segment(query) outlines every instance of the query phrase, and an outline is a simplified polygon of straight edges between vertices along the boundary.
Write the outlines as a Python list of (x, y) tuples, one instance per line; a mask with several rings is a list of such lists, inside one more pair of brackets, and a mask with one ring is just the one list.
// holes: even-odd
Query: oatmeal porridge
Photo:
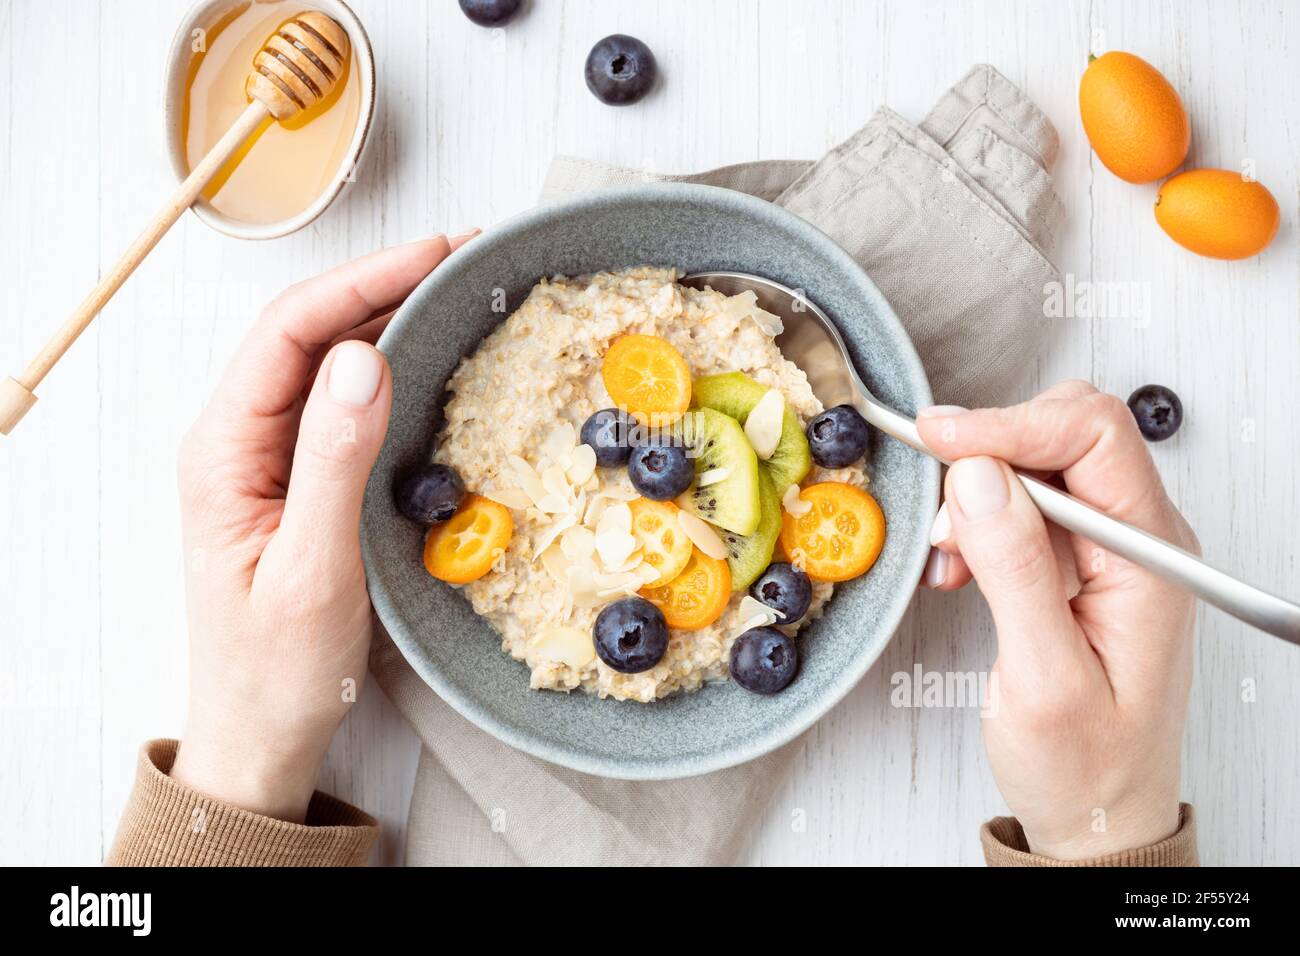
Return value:
[(424, 556), (431, 575), (454, 585), (500, 635), (503, 650), (529, 667), (533, 688), (648, 702), (730, 677), (759, 694), (778, 691), (797, 675), (797, 628), (820, 615), (835, 583), (867, 572), (884, 542), (884, 517), (866, 489), (866, 424), (847, 405), (824, 411), (802, 372), (777, 348), (780, 320), (758, 307), (752, 293), (729, 297), (681, 286), (672, 269), (645, 267), (539, 282), (516, 311), (463, 360), (449, 381), (445, 420), (431, 464), (396, 489), (402, 513), (431, 525)]

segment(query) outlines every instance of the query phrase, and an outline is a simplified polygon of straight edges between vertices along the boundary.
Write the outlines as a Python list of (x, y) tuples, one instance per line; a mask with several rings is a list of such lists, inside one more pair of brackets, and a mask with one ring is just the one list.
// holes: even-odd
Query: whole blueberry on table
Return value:
[(866, 451), (869, 439), (868, 422), (850, 405), (839, 405), (821, 412), (809, 421), (806, 432), (812, 458), (820, 466), (830, 468), (845, 467), (862, 458)]
[(811, 602), (812, 594), (811, 581), (805, 572), (788, 563), (774, 561), (750, 587), (750, 595), (760, 602), (784, 615), (779, 624), (793, 624), (806, 614)]
[(1144, 438), (1152, 442), (1163, 441), (1173, 436), (1178, 430), (1182, 422), (1183, 410), (1181, 401), (1173, 391), (1161, 385), (1147, 384), (1135, 390), (1129, 398), (1127, 403), (1134, 416), (1140, 431)]
[(635, 489), (644, 497), (661, 501), (675, 498), (690, 486), (694, 477), (694, 466), (683, 447), (671, 444), (650, 443), (636, 447), (631, 451), (628, 461), (628, 475)]
[(581, 442), (592, 447), (598, 464), (605, 467), (614, 467), (626, 463), (632, 449), (630, 439), (636, 424), (627, 413), (617, 408), (601, 409), (592, 414), (582, 426), (580, 434)]
[(657, 73), (657, 65), (653, 53), (642, 41), (622, 34), (613, 34), (597, 42), (588, 55), (585, 67), (585, 77), (588, 88), (602, 102), (613, 106), (629, 105), (642, 99), (654, 85)]
[(459, 475), (449, 466), (432, 463), (408, 472), (400, 477), (394, 488), (394, 498), (397, 509), (405, 518), (425, 526), (448, 520), (456, 511), (465, 496), (465, 487)]
[(733, 644), (730, 652), (729, 669), (732, 678), (745, 689), (760, 694), (775, 694), (789, 685), (796, 675), (798, 664), (797, 650), (793, 639), (774, 627), (757, 627), (749, 630), (740, 635)]
[(594, 644), (598, 656), (610, 668), (623, 673), (637, 673), (648, 670), (660, 662), (668, 646), (669, 633), (665, 618), (661, 611), (647, 600), (639, 597), (627, 597), (611, 603), (601, 610), (594, 624)]
[(459, 0), (459, 5), (466, 17), (480, 26), (489, 27), (499, 26), (513, 18), (522, 5), (522, 0)]

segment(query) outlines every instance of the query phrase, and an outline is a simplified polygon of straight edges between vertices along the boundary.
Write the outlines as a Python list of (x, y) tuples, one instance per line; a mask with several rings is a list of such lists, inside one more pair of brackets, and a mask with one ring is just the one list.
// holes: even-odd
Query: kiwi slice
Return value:
[(718, 469), (725, 469), (725, 477), (703, 487), (692, 484), (677, 500), (678, 505), (710, 523), (741, 536), (752, 534), (759, 523), (761, 510), (757, 458), (743, 430), (735, 419), (709, 407), (686, 412), (674, 429), (693, 456), (696, 476)]
[(720, 535), (728, 550), (728, 560), (733, 592), (745, 591), (769, 566), (782, 525), (781, 500), (777, 494), (766, 463), (759, 462), (758, 470), (759, 476), (760, 516), (758, 526), (752, 534), (743, 536), (725, 530)]
[[(740, 371), (700, 377), (693, 382), (693, 401), (701, 407), (714, 409), (735, 419), (743, 426), (750, 412), (769, 389)], [(782, 430), (779, 442), (771, 457), (763, 463), (769, 471), (779, 500), (791, 485), (800, 482), (807, 474), (811, 466), (811, 455), (803, 427), (794, 411), (787, 405), (785, 409)]]

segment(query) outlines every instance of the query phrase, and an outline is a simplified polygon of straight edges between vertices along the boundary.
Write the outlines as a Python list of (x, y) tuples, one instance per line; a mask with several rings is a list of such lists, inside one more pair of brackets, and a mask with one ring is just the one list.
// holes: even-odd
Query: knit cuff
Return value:
[(1149, 846), (1107, 854), (1099, 857), (1068, 861), (1057, 860), (1030, 852), (1025, 834), (1018, 820), (1012, 817), (996, 817), (984, 824), (979, 832), (987, 865), (991, 867), (1025, 866), (1030, 867), (1183, 867), (1199, 865), (1196, 843), (1193, 809), (1190, 804), (1180, 804), (1179, 828), (1170, 837)]
[(147, 742), (140, 751), (135, 785), (106, 864), (114, 866), (363, 866), (378, 835), (377, 821), (355, 807), (319, 791), (314, 793), (302, 825), (260, 815), (207, 797), (178, 783), (169, 776), (180, 743), (176, 740), (160, 739)]

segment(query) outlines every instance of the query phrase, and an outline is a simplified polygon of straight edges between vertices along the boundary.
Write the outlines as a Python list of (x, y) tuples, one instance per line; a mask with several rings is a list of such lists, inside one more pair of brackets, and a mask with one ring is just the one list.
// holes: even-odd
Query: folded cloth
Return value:
[[(1014, 392), (1046, 329), (1043, 306), (1046, 285), (1060, 280), (1046, 256), (1063, 214), (1048, 172), (1058, 147), (1055, 131), (1041, 111), (994, 68), (981, 64), (944, 95), (918, 127), (883, 107), (862, 130), (818, 161), (753, 162), (692, 175), (662, 176), (562, 156), (553, 162), (541, 196), (545, 202), (599, 186), (646, 181), (682, 181), (727, 187), (768, 199), (803, 217), (834, 239), (861, 263), (891, 303), (919, 351), (938, 402), (975, 406), (1001, 402)], [(800, 740), (748, 764), (691, 779), (628, 783), (584, 775), (522, 754), (469, 724), (424, 684), (385, 635), (372, 650), (371, 670), (424, 743), (408, 821), (407, 864), (719, 864), (733, 861), (749, 835), (747, 831), (801, 746)]]

